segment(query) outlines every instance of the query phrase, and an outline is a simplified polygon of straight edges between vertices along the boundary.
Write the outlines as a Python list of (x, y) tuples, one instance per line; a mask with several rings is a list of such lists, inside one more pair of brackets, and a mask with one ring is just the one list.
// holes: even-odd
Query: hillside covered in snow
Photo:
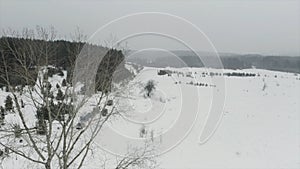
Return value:
[[(274, 168), (299, 168), (300, 164), (299, 157), (300, 147), (299, 142), (300, 136), (299, 127), (300, 97), (300, 75), (298, 74), (270, 71), (258, 69), (232, 70), (207, 69), (203, 68), (161, 68), (142, 67), (129, 63), (124, 66), (136, 76), (125, 84), (115, 84), (108, 100), (113, 100), (113, 108), (107, 105), (108, 113), (114, 108), (118, 111), (119, 115), (112, 118), (96, 136), (92, 145), (93, 151), (89, 154), (83, 168), (97, 168), (105, 166), (109, 168), (119, 163), (114, 153), (124, 154), (129, 152), (127, 147), (142, 148), (144, 141), (154, 148), (153, 157), (143, 167), (154, 166), (158, 168)], [(30, 142), (28, 136), (22, 131), (18, 137), (14, 134), (8, 135), (4, 130), (10, 128), (12, 124), (17, 124), (22, 128), (22, 123), (16, 110), (5, 110), (5, 118), (1, 126), (1, 143), (12, 146), (34, 156), (33, 150), (27, 147)], [(214, 100), (212, 92), (219, 92), (220, 87), (213, 83), (214, 79), (224, 79), (226, 96), (217, 129), (206, 142), (201, 143), (200, 139), (204, 129)], [(30, 86), (23, 88), (22, 94), (16, 90), (16, 94), (24, 105), (21, 109), (24, 113), (24, 119), (33, 130), (37, 120), (37, 111), (33, 104), (30, 92)], [(7, 154), (1, 145), (1, 168), (40, 168), (40, 165), (12, 153)], [(102, 92), (98, 92), (89, 99), (79, 112), (79, 116), (73, 126), (75, 132), (83, 130), (77, 124), (86, 125), (84, 121), (96, 115), (93, 108)], [(59, 89), (67, 75), (65, 70), (62, 77), (55, 73), (49, 80), (52, 87), (50, 90), (56, 99), (55, 103), (60, 101), (57, 97)], [(0, 91), (0, 106), (5, 107), (8, 94), (13, 98), (4, 86)], [(154, 82), (155, 88), (148, 97), (145, 93), (145, 86), (149, 80)], [(59, 121), (53, 121), (53, 132), (60, 133)], [(70, 84), (66, 84), (62, 89), (67, 89)], [(44, 137), (34, 133), (34, 137)], [(38, 98), (38, 93), (31, 95)], [(82, 94), (79, 89), (78, 98)], [(12, 109), (17, 109), (15, 103)], [(80, 144), (86, 144), (83, 139)], [(139, 167), (133, 164), (132, 168)], [(155, 165), (151, 162), (155, 161)]]

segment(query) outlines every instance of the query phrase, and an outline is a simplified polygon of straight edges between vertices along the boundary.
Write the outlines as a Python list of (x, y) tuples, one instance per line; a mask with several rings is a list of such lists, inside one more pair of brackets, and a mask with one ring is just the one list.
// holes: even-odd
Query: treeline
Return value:
[[(251, 55), (239, 55), (229, 56), (223, 57), (222, 54), (220, 58), (221, 60), (224, 68), (227, 69), (246, 69), (253, 68), (270, 70), (288, 72), (296, 73), (300, 73), (300, 57), (277, 56), (273, 56)], [(195, 67), (203, 67), (204, 65), (200, 59), (196, 56), (179, 56), (188, 66)], [(205, 60), (210, 60), (208, 56), (204, 56)]]
[[(109, 49), (101, 46), (83, 43), (84, 42), (73, 42), (62, 40), (49, 41), (34, 39), (30, 39), (11, 37), (0, 37), (0, 87), (6, 86), (9, 82), (11, 86), (35, 84), (37, 77), (39, 66), (51, 65), (57, 68), (60, 73), (62, 69), (68, 71), (67, 81), (71, 84), (72, 75), (76, 58), (84, 46), (95, 51), (107, 51), (98, 68), (96, 82), (106, 83), (111, 81), (110, 77), (111, 77), (118, 66), (124, 67), (124, 56), (121, 50), (113, 49)], [(101, 90), (98, 84), (97, 90)]]
[(224, 76), (231, 76), (246, 77), (254, 77), (257, 75), (255, 73), (251, 73), (237, 72), (234, 72), (230, 73), (223, 73)]
[(272, 56), (252, 55), (237, 55), (239, 56), (227, 57), (221, 57), (221, 59), (225, 68), (232, 69), (245, 69), (254, 67), (260, 69), (265, 69), (269, 70), (280, 71), (296, 73), (300, 73), (300, 57), (277, 56)]
[[(224, 54), (220, 53), (220, 58), (225, 69), (246, 69), (253, 68), (270, 70), (288, 72), (296, 73), (300, 73), (300, 57), (278, 56), (249, 55), (228, 54)], [(204, 59), (208, 63), (212, 63), (209, 65), (214, 65), (215, 59), (214, 54), (202, 52), (199, 52), (199, 56), (192, 52), (188, 51), (171, 51), (174, 55), (164, 53), (164, 52), (150, 51), (146, 53), (141, 53), (133, 57), (127, 58), (128, 61), (139, 64), (144, 66), (157, 67), (161, 68), (170, 66), (171, 67), (204, 67), (203, 60), (200, 59)], [(212, 69), (216, 67), (211, 66)], [(198, 57), (201, 56), (201, 58)]]

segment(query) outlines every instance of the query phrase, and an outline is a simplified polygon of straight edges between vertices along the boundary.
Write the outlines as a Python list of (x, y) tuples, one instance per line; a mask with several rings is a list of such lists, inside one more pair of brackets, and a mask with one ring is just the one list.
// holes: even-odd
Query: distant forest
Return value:
[[(270, 70), (296, 73), (300, 73), (300, 57), (278, 56), (249, 55), (225, 54), (219, 53), (222, 62), (225, 69), (244, 69), (253, 68)], [(127, 61), (139, 64), (144, 66), (159, 67), (187, 67), (185, 66), (194, 67), (204, 67), (203, 63), (198, 56), (191, 52), (187, 51), (170, 51), (178, 57), (175, 57), (170, 54), (155, 51), (151, 51), (135, 55), (126, 59)], [(210, 53), (206, 53), (202, 52), (204, 53), (199, 53), (199, 55), (207, 60), (210, 60)]]

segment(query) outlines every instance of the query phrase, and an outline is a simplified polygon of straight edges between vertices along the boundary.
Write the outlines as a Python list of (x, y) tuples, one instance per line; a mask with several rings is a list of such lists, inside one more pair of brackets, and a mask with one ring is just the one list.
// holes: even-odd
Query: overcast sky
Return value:
[[(0, 28), (4, 29), (9, 27), (15, 29), (19, 29), (23, 27), (28, 27), (33, 28), (37, 25), (46, 26), (53, 25), (57, 30), (61, 37), (68, 35), (78, 26), (88, 35), (92, 34), (100, 27), (112, 20), (128, 14), (139, 12), (165, 12), (185, 18), (201, 29), (209, 38), (218, 50), (222, 52), (270, 54), (278, 55), (282, 54), (287, 55), (300, 55), (300, 1), (282, 0), (263, 0), (259, 1), (253, 0), (236, 0), (232, 1), (226, 0), (194, 1), (185, 0), (179, 1), (164, 0), (158, 1), (143, 0), (135, 1), (107, 1), (109, 0), (101, 1), (92, 0), (84, 1), (61, 1), (39, 0), (22, 0), (17, 1), (9, 0), (0, 0)], [(143, 44), (139, 43), (131, 47), (133, 48), (141, 48)]]

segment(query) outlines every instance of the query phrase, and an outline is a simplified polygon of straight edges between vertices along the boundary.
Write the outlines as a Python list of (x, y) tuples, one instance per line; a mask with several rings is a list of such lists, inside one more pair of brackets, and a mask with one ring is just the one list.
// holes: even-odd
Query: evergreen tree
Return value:
[(13, 103), (12, 99), (9, 95), (6, 97), (5, 104), (5, 110), (7, 111), (11, 111), (13, 108)]
[(47, 131), (46, 123), (45, 120), (41, 119), (38, 119), (38, 121), (36, 123), (37, 134), (41, 135), (45, 135)]
[(63, 79), (62, 84), (63, 87), (67, 86), (67, 84), (66, 79)]
[(52, 86), (50, 82), (47, 82), (46, 84), (46, 88), (48, 92), (49, 95), (51, 92), (50, 93)]
[(5, 115), (5, 111), (3, 107), (1, 105), (0, 107), (0, 125), (3, 125), (4, 123)]
[(13, 126), (13, 131), (16, 138), (20, 138), (22, 134), (22, 131), (20, 126), (21, 125), (15, 124)]
[(3, 116), (5, 115), (5, 110), (3, 106), (0, 106), (0, 115), (4, 115)]
[(62, 91), (60, 90), (62, 89), (59, 89), (57, 94), (56, 99), (62, 101), (64, 99), (64, 95)]

